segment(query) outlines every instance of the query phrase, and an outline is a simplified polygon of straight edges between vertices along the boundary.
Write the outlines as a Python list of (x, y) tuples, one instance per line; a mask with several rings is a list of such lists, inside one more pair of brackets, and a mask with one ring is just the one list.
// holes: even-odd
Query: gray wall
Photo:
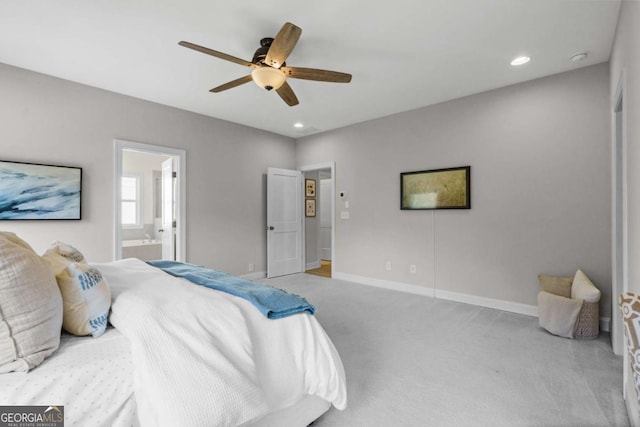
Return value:
[[(350, 204), (350, 220), (339, 219), (343, 200), (337, 199), (335, 272), (347, 274), (536, 306), (537, 274), (571, 275), (581, 267), (603, 292), (602, 315), (610, 316), (610, 158), (609, 71), (607, 63), (590, 67), (496, 90), (304, 138), (297, 142), (297, 165), (312, 164), (336, 160), (336, 193), (345, 192)], [(472, 209), (460, 211), (399, 211), (399, 172), (459, 166), (471, 165)], [(417, 266), (416, 274), (409, 273), (411, 263)], [(387, 260), (391, 262), (392, 271), (384, 271)]]
[(257, 271), (266, 271), (265, 202), (265, 174), (267, 166), (295, 168), (295, 143), (292, 139), (184, 111), (0, 64), (0, 143), (1, 159), (7, 160), (75, 166), (83, 167), (83, 220), (60, 222), (47, 221), (1, 222), (0, 229), (15, 232), (29, 242), (39, 252), (44, 251), (52, 240), (59, 239), (75, 245), (93, 262), (113, 259), (113, 142), (114, 138), (185, 149), (187, 153), (187, 258), (190, 262), (223, 269), (234, 274), (247, 273), (249, 263), (253, 263)]
[[(108, 260), (112, 258), (113, 196), (113, 138), (187, 149), (187, 256), (189, 261), (243, 275), (251, 262), (257, 271), (265, 271), (264, 172), (268, 166), (287, 168), (336, 160), (336, 190), (347, 194), (337, 202), (335, 270), (339, 272), (531, 305), (535, 305), (538, 273), (570, 275), (581, 267), (604, 292), (602, 315), (610, 316), (610, 258), (609, 65), (602, 64), (304, 138), (296, 144), (288, 138), (0, 64), (1, 159), (78, 166), (84, 167), (83, 221), (66, 222), (3, 222), (1, 228), (21, 235), (41, 253), (54, 238), (76, 244), (92, 261)], [(472, 165), (472, 210), (405, 212), (399, 210), (399, 172), (462, 165)], [(346, 198), (350, 203), (350, 220), (339, 219)], [(631, 196), (630, 218), (639, 209), (640, 197)], [(640, 226), (630, 224), (633, 251)], [(630, 91), (637, 100), (637, 79), (631, 77)], [(630, 165), (639, 155), (636, 143), (630, 153)], [(631, 59), (631, 45), (619, 55)], [(630, 140), (638, 139), (636, 126), (630, 130)], [(390, 273), (384, 270), (386, 260), (393, 264)], [(408, 273), (411, 263), (417, 266), (416, 274)]]

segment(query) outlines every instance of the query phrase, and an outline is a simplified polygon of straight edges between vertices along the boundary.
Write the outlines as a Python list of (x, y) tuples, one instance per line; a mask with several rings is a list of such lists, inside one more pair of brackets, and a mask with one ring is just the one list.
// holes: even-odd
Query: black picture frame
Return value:
[(400, 210), (423, 210), (446, 209), (471, 209), (471, 166), (458, 167), (408, 172), (400, 173)]
[(0, 160), (0, 220), (82, 220), (82, 168), (76, 167)]

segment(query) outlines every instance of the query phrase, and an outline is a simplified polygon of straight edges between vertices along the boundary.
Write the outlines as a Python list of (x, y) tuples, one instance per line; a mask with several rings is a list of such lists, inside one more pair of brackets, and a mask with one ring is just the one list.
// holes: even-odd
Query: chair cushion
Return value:
[(560, 277), (545, 275), (538, 275), (539, 282), (540, 286), (540, 291), (543, 291), (568, 298), (571, 298), (571, 288), (573, 277)]
[(57, 349), (60, 341), (63, 308), (61, 295), (54, 276), (46, 262), (37, 255), (28, 244), (12, 233), (0, 232), (0, 373), (15, 371), (27, 371), (37, 366)]
[(538, 295), (538, 306), (539, 326), (556, 335), (568, 338), (574, 338), (577, 321), (578, 316), (582, 307), (583, 301), (579, 299), (573, 299), (567, 298), (543, 291), (540, 291)]
[(579, 269), (576, 273), (574, 277), (573, 282), (571, 289), (571, 299), (580, 299), (586, 302), (592, 303), (599, 302), (601, 297), (601, 293), (596, 287), (590, 280), (583, 271)]

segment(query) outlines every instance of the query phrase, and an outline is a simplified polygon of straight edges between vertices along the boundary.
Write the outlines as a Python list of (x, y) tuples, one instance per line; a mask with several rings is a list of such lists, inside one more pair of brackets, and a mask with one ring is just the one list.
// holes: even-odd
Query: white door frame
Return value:
[[(322, 178), (321, 175), (324, 170), (320, 170), (318, 178), (318, 188), (317, 192), (320, 205), (318, 209), (317, 208), (318, 213), (322, 212), (322, 207), (327, 201), (321, 196), (323, 185), (323, 180), (329, 180), (333, 181), (333, 177), (331, 176), (328, 178)], [(317, 250), (319, 261), (323, 260), (322, 235), (322, 216), (320, 213), (320, 219), (317, 223), (318, 230), (317, 231), (318, 235), (317, 244)], [(332, 198), (333, 186), (333, 182), (330, 185), (330, 194), (327, 196), (330, 200), (332, 207), (335, 202)], [(330, 217), (331, 217), (333, 210), (330, 208), (329, 213)], [(330, 255), (330, 261), (333, 261), (332, 254)], [(328, 249), (331, 251), (331, 248)]]
[[(335, 249), (335, 235), (336, 231), (335, 226), (335, 205), (336, 207), (335, 198), (336, 190), (335, 161), (302, 166), (297, 169), (303, 173), (305, 172), (330, 169), (332, 181), (331, 190), (332, 206), (330, 215), (331, 217), (331, 224), (332, 228), (331, 235), (331, 250), (332, 254), (331, 273), (332, 277), (334, 276), (334, 272), (337, 256)], [(306, 258), (305, 222), (303, 217), (302, 226), (302, 234), (303, 238), (302, 247), (303, 265)]]
[(176, 193), (174, 186), (174, 178), (177, 174), (174, 165), (176, 163), (175, 157), (171, 156), (162, 162), (161, 167), (161, 191), (162, 195), (161, 200), (161, 221), (160, 230), (162, 230), (161, 238), (162, 254), (162, 259), (167, 260), (175, 260), (175, 239), (174, 224), (178, 225), (175, 217), (174, 219), (174, 206), (177, 200), (173, 200)]
[(131, 150), (172, 156), (177, 159), (176, 166), (177, 179), (176, 204), (179, 207), (176, 210), (176, 260), (186, 262), (186, 150), (118, 139), (114, 139), (114, 172), (113, 187), (114, 191), (113, 260), (121, 259), (122, 255), (121, 237), (122, 238), (120, 219), (121, 217), (121, 207), (120, 200), (121, 196), (120, 179), (122, 172), (122, 168), (123, 150)]
[[(611, 151), (612, 179), (612, 257), (611, 327), (610, 325), (613, 354), (626, 356), (624, 349), (624, 337), (621, 316), (618, 305), (618, 295), (628, 290), (628, 213), (627, 180), (627, 121), (626, 70), (623, 69), (618, 81), (617, 87), (612, 100), (612, 147)], [(625, 374), (627, 364), (625, 359)]]

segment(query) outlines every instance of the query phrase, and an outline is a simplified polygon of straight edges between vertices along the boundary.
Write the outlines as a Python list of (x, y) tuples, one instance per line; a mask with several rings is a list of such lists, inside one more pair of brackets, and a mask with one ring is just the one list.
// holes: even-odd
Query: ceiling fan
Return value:
[(239, 86), (253, 80), (257, 85), (269, 91), (275, 89), (279, 96), (290, 106), (296, 106), (299, 102), (295, 94), (286, 81), (288, 77), (293, 78), (326, 82), (347, 83), (351, 81), (352, 76), (346, 73), (310, 68), (290, 67), (286, 65), (285, 61), (295, 46), (301, 34), (302, 30), (294, 24), (286, 22), (274, 38), (264, 38), (260, 40), (260, 46), (256, 51), (251, 62), (217, 51), (185, 41), (180, 41), (179, 45), (232, 62), (249, 67), (253, 69), (250, 74), (211, 89), (210, 92), (216, 93)]

